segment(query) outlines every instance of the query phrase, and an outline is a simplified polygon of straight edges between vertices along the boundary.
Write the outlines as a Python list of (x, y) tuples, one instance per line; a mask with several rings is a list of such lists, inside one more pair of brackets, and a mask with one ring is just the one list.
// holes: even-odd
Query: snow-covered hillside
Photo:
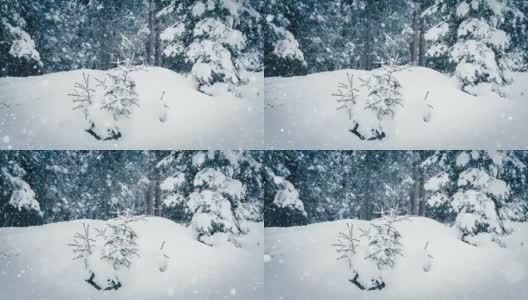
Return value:
[[(233, 149), (238, 148), (253, 149), (262, 147), (263, 131), (263, 73), (253, 73), (249, 83), (241, 89), (241, 98), (228, 94), (213, 97), (197, 91), (193, 79), (163, 68), (155, 67), (149, 67), (131, 73), (131, 79), (135, 82), (138, 99), (138, 106), (132, 106), (132, 112), (129, 118), (121, 119), (115, 123), (122, 135), (118, 140), (100, 141), (84, 131), (90, 127), (81, 110), (73, 110), (72, 97), (67, 95), (73, 91), (74, 83), (83, 81), (83, 73), (89, 75), (94, 86), (94, 78), (103, 79), (105, 72), (94, 70), (79, 70), (22, 78), (0, 78), (0, 149), (167, 149), (171, 148), (186, 149)], [(99, 121), (103, 127), (107, 125), (103, 116)]]
[[(431, 69), (420, 67), (411, 67), (398, 72), (394, 75), (401, 85), (402, 106), (397, 106), (394, 119), (387, 119), (384, 124), (385, 138), (380, 141), (361, 140), (349, 131), (353, 126), (346, 113), (341, 110), (337, 111), (338, 103), (332, 94), (337, 92), (338, 83), (347, 81), (347, 73), (355, 76), (357, 86), (361, 85), (358, 77), (366, 77), (370, 72), (359, 70), (344, 70), (311, 74), (312, 75), (286, 78), (265, 78), (265, 139), (267, 147), (275, 149), (445, 149), (505, 148), (512, 149), (526, 148), (528, 144), (528, 133), (525, 129), (528, 116), (528, 73), (514, 73), (515, 80), (507, 98), (501, 98), (495, 94), (488, 93), (484, 96), (474, 96), (462, 91), (454, 79)], [(359, 118), (368, 118), (368, 113), (362, 113), (360, 107)], [(424, 119), (427, 114), (431, 114), (426, 123)]]
[[(122, 273), (123, 286), (115, 291), (99, 291), (83, 280), (86, 272), (82, 260), (72, 260), (73, 256), (72, 249), (67, 244), (72, 242), (74, 233), (82, 231), (84, 222), (92, 228), (103, 225), (105, 221), (83, 220), (55, 223), (42, 226), (19, 228), (0, 228), (0, 298), (13, 300), (22, 299), (171, 299), (263, 299), (263, 280), (262, 247), (263, 223), (251, 223), (249, 234), (238, 239), (242, 246), (238, 248), (229, 243), (221, 243), (212, 247), (196, 241), (196, 236), (192, 229), (163, 218), (151, 217), (131, 224), (138, 236), (139, 258), (134, 257), (130, 269)], [(164, 253), (169, 257), (166, 272), (159, 271), (160, 246), (165, 240)]]
[[(337, 234), (347, 230), (346, 224), (350, 223), (357, 227), (365, 227), (368, 221), (345, 220), (288, 228), (265, 228), (265, 265), (266, 299), (272, 300), (279, 299), (372, 299), (408, 300), (413, 299), (490, 299), (528, 299), (528, 223), (516, 223), (512, 225), (515, 231), (503, 240), (507, 247), (503, 249), (494, 243), (476, 247), (460, 241), (456, 230), (431, 219), (420, 217), (414, 217), (397, 223), (396, 227), (401, 233), (403, 256), (397, 259), (394, 269), (388, 271), (383, 275), (387, 286), (380, 291), (363, 291), (348, 281), (351, 274), (345, 261), (336, 261), (337, 254), (332, 244), (336, 243)], [(429, 272), (424, 272), (424, 245), (429, 241), (428, 251), (433, 257), (432, 266)]]

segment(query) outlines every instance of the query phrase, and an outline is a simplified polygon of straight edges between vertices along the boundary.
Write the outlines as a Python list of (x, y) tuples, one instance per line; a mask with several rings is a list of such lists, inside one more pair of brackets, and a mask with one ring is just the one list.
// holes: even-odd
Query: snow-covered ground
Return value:
[[(92, 228), (104, 224), (104, 221), (81, 220), (24, 228), (0, 228), (0, 299), (12, 300), (23, 299), (124, 299), (263, 299), (263, 223), (250, 223), (250, 233), (239, 240), (243, 247), (238, 248), (227, 242), (211, 247), (197, 241), (192, 229), (163, 218), (150, 217), (143, 221), (131, 223), (132, 228), (137, 232), (140, 258), (133, 258), (131, 267), (120, 280), (124, 283), (122, 287), (116, 291), (98, 291), (83, 280), (85, 275), (84, 266), (82, 260), (72, 260), (73, 254), (67, 243), (71, 243), (74, 232), (82, 232), (82, 223), (88, 223)], [(164, 272), (159, 271), (160, 244), (165, 240), (164, 253), (169, 256), (168, 269)]]
[[(337, 234), (347, 230), (346, 223), (352, 223), (355, 227), (366, 226), (367, 221), (345, 220), (314, 224), (306, 226), (283, 228), (265, 228), (265, 295), (268, 300), (308, 299), (389, 299), (393, 300), (456, 299), (507, 300), (528, 299), (528, 223), (516, 223), (512, 225), (515, 231), (505, 239), (506, 248), (501, 248), (494, 243), (477, 247), (461, 242), (455, 229), (427, 218), (414, 217), (407, 221), (400, 221), (396, 226), (402, 235), (403, 257), (399, 257), (393, 270), (387, 272), (384, 277), (388, 287), (380, 291), (363, 291), (348, 281), (350, 275), (346, 262), (336, 260), (337, 254), (332, 244), (336, 243)], [(429, 241), (428, 252), (433, 256), (432, 269), (428, 272), (423, 272), (424, 254), (424, 245)]]
[[(318, 73), (305, 76), (286, 78), (265, 78), (265, 143), (268, 148), (277, 149), (441, 149), (482, 149), (493, 148), (524, 149), (528, 147), (528, 132), (525, 127), (528, 116), (528, 73), (514, 73), (515, 80), (506, 99), (493, 94), (476, 97), (461, 91), (454, 79), (431, 69), (419, 67), (411, 67), (394, 74), (402, 86), (403, 106), (397, 108), (395, 118), (386, 122), (384, 128), (387, 137), (380, 141), (362, 141), (347, 130), (352, 126), (345, 111), (336, 111), (338, 105), (334, 96), (339, 82), (346, 82), (348, 73), (356, 77), (356, 86), (360, 85), (357, 77), (369, 75), (367, 71), (357, 70), (346, 70)], [(424, 114), (432, 107), (430, 122), (424, 122)], [(429, 95), (424, 102), (425, 96), (429, 90)]]
[[(250, 82), (242, 88), (240, 98), (228, 95), (213, 97), (197, 91), (191, 78), (163, 68), (149, 67), (130, 74), (135, 83), (139, 99), (137, 107), (133, 106), (130, 118), (121, 120), (116, 123), (123, 136), (115, 141), (99, 141), (83, 130), (89, 127), (81, 110), (73, 110), (72, 98), (67, 94), (72, 93), (75, 82), (83, 82), (82, 72), (89, 74), (94, 85), (93, 77), (104, 78), (104, 72), (96, 70), (79, 70), (22, 78), (0, 78), (0, 149), (176, 149), (258, 149), (262, 147), (263, 139), (263, 73), (252, 73)], [(166, 112), (166, 122), (160, 122), (160, 116)], [(161, 99), (164, 91), (163, 99), (168, 107), (165, 112)]]

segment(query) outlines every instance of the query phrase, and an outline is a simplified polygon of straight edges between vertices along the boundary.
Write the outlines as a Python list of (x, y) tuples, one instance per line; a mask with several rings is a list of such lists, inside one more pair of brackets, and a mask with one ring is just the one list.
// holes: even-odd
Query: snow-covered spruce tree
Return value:
[(266, 217), (265, 222), (266, 226), (291, 226), (307, 224), (308, 220), (304, 205), (300, 198), (299, 191), (290, 178), (297, 177), (294, 168), (298, 165), (300, 153), (292, 152), (270, 151), (266, 151), (264, 160), (265, 164), (264, 169), (264, 176), (265, 186), (264, 190), (265, 212)]
[(289, 19), (295, 14), (285, 1), (279, 1), (273, 0), (271, 1), (266, 1), (262, 9), (265, 16), (265, 21), (264, 25), (265, 29), (264, 45), (265, 61), (265, 76), (289, 76), (306, 74), (306, 64), (303, 52), (300, 47), (299, 43), (292, 32), (294, 26)]
[(451, 220), (460, 231), (463, 240), (472, 243), (475, 236), (482, 234), (490, 235), (492, 240), (509, 233), (511, 229), (507, 226), (509, 208), (512, 201), (510, 185), (506, 182), (512, 178), (507, 172), (513, 169), (519, 171), (527, 169), (524, 163), (516, 157), (515, 152), (460, 151), (451, 151), (449, 152), (437, 152), (424, 163), (428, 166), (436, 165), (438, 173), (427, 181), (425, 185), (429, 198), (427, 203), (432, 209), (440, 212), (447, 220)]
[(273, 203), (277, 208), (281, 209), (288, 210), (300, 213), (302, 216), (306, 217), (306, 211), (305, 213), (303, 202), (299, 198), (299, 193), (292, 183), (287, 180), (283, 177), (278, 176), (274, 176), (273, 181), (277, 188), (277, 191), (273, 199)]
[(428, 178), (424, 185), (427, 202), (426, 203), (431, 216), (435, 219), (443, 221), (453, 221), (453, 212), (448, 191), (452, 188), (451, 183), (450, 172), (448, 172), (443, 170)]
[(208, 244), (214, 244), (215, 240), (210, 237), (224, 235), (226, 239), (236, 244), (236, 237), (249, 231), (244, 222), (262, 220), (261, 191), (263, 183), (260, 177), (261, 164), (258, 153), (239, 151), (184, 151), (172, 153), (166, 157), (159, 163), (159, 167), (167, 174), (161, 185), (163, 192), (163, 201), (164, 211), (183, 221), (188, 221), (198, 234), (198, 240)]
[(240, 201), (245, 192), (240, 181), (227, 176), (220, 171), (212, 168), (205, 168), (196, 174), (194, 181), (195, 191), (191, 193), (187, 205), (193, 216), (191, 222), (192, 226), (198, 233), (199, 237), (206, 236), (211, 236), (218, 232), (222, 232), (237, 235), (243, 232), (238, 223), (238, 221), (235, 217), (231, 205), (231, 201), (236, 202)]
[(0, 44), (0, 76), (10, 75), (11, 76), (27, 76), (37, 74), (40, 70), (42, 66), (41, 57), (39, 52), (36, 47), (34, 39), (27, 31), (28, 23), (21, 13), (26, 13), (26, 5), (20, 1), (0, 1), (0, 40), (2, 41)]
[(248, 53), (244, 53), (247, 37), (239, 29), (242, 23), (247, 22), (251, 19), (254, 26), (261, 26), (255, 19), (261, 18), (248, 1), (240, 0), (221, 1), (223, 0), (195, 1), (186, 0), (171, 4), (168, 9), (163, 12), (166, 17), (174, 17), (176, 21), (163, 31), (160, 36), (165, 45), (163, 53), (167, 60), (180, 69), (188, 67), (197, 83), (200, 91), (211, 95), (229, 91), (237, 94), (237, 87), (246, 82), (245, 71), (246, 62), (253, 59), (246, 57)]
[(43, 216), (40, 205), (36, 198), (36, 195), (29, 183), (24, 178), (27, 174), (26, 170), (21, 166), (24, 162), (25, 158), (17, 152), (8, 152), (0, 154), (0, 226), (25, 226), (41, 224)]
[(525, 16), (516, 6), (515, 2), (503, 0), (493, 1), (471, 0), (440, 0), (423, 13), (427, 15), (436, 15), (440, 21), (426, 33), (426, 38), (433, 42), (427, 53), (432, 59), (433, 65), (441, 70), (453, 72), (460, 82), (463, 90), (474, 95), (491, 90), (501, 95), (505, 94), (505, 87), (512, 82), (511, 71), (515, 70), (518, 62), (518, 55), (512, 48), (510, 34), (504, 29), (516, 27)]

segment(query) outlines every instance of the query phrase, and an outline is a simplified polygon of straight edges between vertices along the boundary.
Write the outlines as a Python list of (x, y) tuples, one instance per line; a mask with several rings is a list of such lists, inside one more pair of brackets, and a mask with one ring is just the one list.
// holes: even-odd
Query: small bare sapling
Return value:
[(433, 257), (430, 253), (428, 249), (430, 242), (428, 241), (425, 246), (424, 249), (424, 256), (423, 271), (425, 272), (429, 272), (432, 268), (433, 261)]
[(160, 249), (160, 253), (158, 259), (158, 267), (160, 272), (165, 272), (168, 268), (170, 257), (164, 252), (165, 241), (163, 241), (161, 246)]
[(160, 109), (159, 118), (160, 122), (165, 123), (167, 120), (168, 113), (169, 107), (165, 99), (164, 100), (165, 92), (166, 91), (163, 91), (160, 98)]
[(359, 93), (359, 90), (354, 87), (354, 79), (352, 74), (347, 74), (347, 82), (338, 82), (338, 91), (331, 96), (337, 97), (336, 101), (338, 102), (338, 106), (337, 110), (345, 110), (348, 116), (349, 120), (352, 120), (353, 114), (352, 114), (354, 107), (357, 103), (356, 93)]
[(422, 116), (425, 123), (429, 123), (431, 121), (432, 117), (433, 107), (428, 101), (429, 92), (428, 90), (424, 98), (424, 105), (423, 116)]
[(84, 115), (87, 120), (89, 119), (89, 107), (93, 104), (94, 100), (94, 95), (93, 95), (96, 91), (90, 87), (90, 79), (89, 75), (83, 72), (82, 74), (83, 78), (82, 82), (74, 82), (74, 88), (73, 92), (67, 95), (73, 97), (72, 101), (74, 105), (73, 110), (81, 109)]

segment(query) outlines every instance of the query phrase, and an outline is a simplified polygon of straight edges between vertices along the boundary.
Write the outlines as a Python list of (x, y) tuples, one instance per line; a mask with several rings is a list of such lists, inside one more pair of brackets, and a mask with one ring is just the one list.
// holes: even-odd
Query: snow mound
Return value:
[[(268, 147), (274, 149), (447, 149), (455, 148), (460, 149), (492, 148), (525, 149), (528, 145), (528, 133), (525, 129), (524, 122), (528, 117), (528, 73), (516, 73), (507, 98), (502, 98), (494, 94), (477, 97), (461, 91), (455, 79), (428, 68), (418, 67), (410, 67), (393, 74), (401, 85), (402, 106), (397, 107), (394, 119), (384, 122), (385, 139), (378, 141), (361, 140), (348, 130), (354, 126), (344, 111), (336, 111), (338, 104), (332, 94), (337, 93), (338, 82), (346, 82), (348, 74), (353, 75), (355, 79), (367, 77), (371, 72), (360, 70), (341, 70), (287, 78), (274, 77), (265, 79), (266, 106), (265, 113), (265, 142)], [(354, 85), (359, 86), (361, 81), (357, 80)]]
[[(86, 274), (82, 260), (72, 260), (74, 255), (67, 244), (71, 243), (74, 233), (82, 231), (84, 222), (92, 228), (102, 227), (106, 222), (95, 220), (80, 220), (55, 223), (42, 226), (19, 228), (0, 228), (0, 287), (2, 299), (189, 299), (263, 299), (262, 237), (263, 233), (262, 223), (249, 223), (250, 230), (249, 234), (240, 238), (241, 248), (237, 248), (228, 242), (211, 247), (197, 241), (195, 232), (190, 228), (163, 218), (151, 217), (129, 224), (139, 236), (137, 240), (140, 257), (134, 258), (128, 272), (121, 272), (123, 286), (115, 291), (99, 291), (83, 280)], [(169, 257), (167, 261), (161, 259), (160, 248), (164, 241), (163, 253)]]
[(83, 73), (89, 75), (94, 86), (95, 78), (104, 79), (105, 72), (97, 70), (78, 70), (21, 78), (6, 77), (0, 79), (0, 136), (2, 140), (0, 149), (170, 149), (241, 148), (248, 149), (261, 148), (263, 137), (263, 73), (254, 73), (250, 75), (250, 83), (242, 87), (241, 97), (226, 95), (210, 96), (197, 91), (193, 79), (160, 67), (147, 67), (131, 73), (131, 79), (135, 82), (138, 99), (138, 106), (133, 106), (130, 118), (116, 122), (122, 135), (118, 140), (100, 141), (85, 131), (89, 127), (81, 110), (73, 110), (72, 97), (67, 95), (73, 91), (74, 83), (83, 81)]
[[(348, 222), (356, 228), (366, 228), (370, 222), (359, 220), (345, 220), (286, 228), (265, 228), (265, 265), (266, 299), (396, 299), (523, 299), (528, 296), (528, 227), (527, 223), (513, 223), (514, 233), (503, 240), (508, 248), (502, 248), (495, 244), (476, 247), (461, 241), (456, 230), (431, 219), (420, 217), (413, 217), (395, 224), (401, 234), (402, 250), (403, 256), (397, 258), (394, 269), (384, 272), (384, 279), (387, 285), (382, 291), (363, 291), (350, 282), (350, 272), (345, 261), (336, 260), (337, 254), (333, 245), (339, 232), (346, 231)], [(431, 254), (432, 260), (425, 259)], [(427, 251), (423, 249), (428, 242)]]

